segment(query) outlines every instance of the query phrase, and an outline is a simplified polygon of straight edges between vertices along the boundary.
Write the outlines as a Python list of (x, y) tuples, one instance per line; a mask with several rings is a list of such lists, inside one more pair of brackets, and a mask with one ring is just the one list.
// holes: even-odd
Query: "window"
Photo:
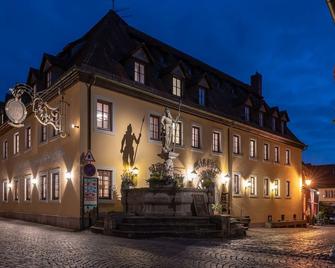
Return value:
[(199, 98), (198, 100), (200, 105), (205, 106), (206, 93), (206, 89), (201, 87), (198, 90), (198, 94), (199, 94), (198, 98)]
[(280, 195), (280, 184), (278, 179), (275, 179), (274, 182), (274, 195), (275, 197), (279, 197)]
[(250, 158), (255, 158), (256, 156), (256, 140), (251, 139), (250, 142), (250, 153), (249, 151)]
[(7, 159), (8, 157), (8, 142), (7, 140), (3, 142), (3, 145), (2, 148), (3, 146), (2, 151), (3, 159)]
[(282, 120), (281, 123), (281, 132), (284, 136), (285, 133), (286, 127), (286, 122)]
[(52, 82), (52, 72), (50, 71), (48, 71), (46, 75), (46, 86), (47, 88), (51, 86)]
[(249, 106), (245, 106), (244, 109), (244, 113), (245, 119), (246, 121), (250, 121), (250, 107)]
[(212, 139), (213, 137), (212, 146), (212, 151), (217, 153), (221, 152), (221, 133), (219, 132), (213, 132), (213, 136)]
[(250, 195), (253, 196), (257, 195), (257, 183), (256, 178), (255, 176), (251, 176), (250, 179)]
[(41, 134), (40, 139), (41, 137), (41, 143), (47, 142), (47, 126), (43, 125), (41, 125)]
[(59, 172), (52, 172), (51, 175), (51, 199), (54, 200), (59, 200), (60, 185)]
[(182, 143), (182, 127), (181, 122), (175, 122), (177, 123), (173, 123), (173, 142), (177, 145), (181, 145)]
[(291, 161), (290, 156), (290, 151), (291, 150), (287, 149), (285, 151), (285, 163), (286, 165), (290, 165)]
[(40, 176), (40, 200), (47, 200), (47, 176), (48, 175), (44, 174)]
[(112, 199), (112, 171), (108, 170), (98, 170), (99, 186), (99, 198), (102, 199)]
[(8, 185), (7, 181), (4, 181), (3, 184), (3, 201), (6, 201), (4, 202), (8, 201)]
[(290, 197), (291, 195), (291, 188), (290, 181), (286, 181), (286, 190), (285, 188), (286, 192), (286, 197)]
[(27, 127), (25, 130), (25, 145), (26, 149), (30, 149), (32, 145), (32, 136), (31, 127)]
[(259, 112), (259, 126), (263, 127), (264, 125), (264, 116), (263, 112)]
[(150, 115), (150, 139), (153, 140), (160, 140), (160, 116)]
[(274, 159), (275, 163), (279, 163), (279, 148), (280, 147), (276, 146), (274, 148)]
[(144, 65), (138, 62), (135, 62), (134, 67), (134, 79), (135, 81), (140, 83), (143, 84), (145, 83), (145, 69)]
[(14, 180), (14, 186), (13, 184), (14, 188), (14, 194), (13, 192), (14, 196), (14, 200), (17, 201), (19, 200), (19, 180), (17, 179)]
[(234, 174), (233, 181), (233, 190), (235, 195), (239, 195), (240, 193), (240, 175), (236, 174)]
[(238, 135), (233, 135), (233, 152), (234, 154), (238, 154), (242, 153), (240, 151), (241, 147), (240, 138)]
[(14, 149), (13, 147), (14, 153), (14, 155), (18, 153), (19, 153), (19, 132), (18, 132), (14, 134), (13, 139), (13, 143)]
[(267, 161), (269, 160), (269, 144), (264, 144), (264, 160)]
[(172, 91), (173, 95), (180, 97), (181, 97), (182, 84), (181, 79), (174, 77), (173, 78), (173, 84)]
[(25, 201), (30, 201), (31, 199), (31, 179), (30, 177), (26, 177), (25, 180)]
[(272, 130), (275, 131), (276, 131), (276, 118), (274, 117), (272, 117)]
[(100, 100), (97, 100), (97, 109), (96, 113), (97, 127), (99, 129), (110, 131), (112, 131), (112, 103)]
[(195, 148), (199, 149), (200, 147), (200, 128), (195, 126), (192, 126), (192, 147)]
[(269, 196), (270, 184), (270, 182), (268, 178), (265, 178), (264, 181), (264, 192), (263, 192), (265, 197)]

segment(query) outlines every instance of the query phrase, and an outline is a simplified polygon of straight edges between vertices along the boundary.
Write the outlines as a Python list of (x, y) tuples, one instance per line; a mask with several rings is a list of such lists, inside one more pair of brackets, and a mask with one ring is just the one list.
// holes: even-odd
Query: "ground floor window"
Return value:
[(47, 175), (45, 174), (46, 175), (41, 175), (40, 178), (40, 200), (47, 200)]
[(265, 178), (264, 181), (264, 195), (265, 197), (269, 196), (269, 191), (270, 187), (269, 178)]
[(252, 196), (256, 196), (257, 194), (257, 185), (256, 178), (255, 176), (251, 176), (250, 179), (250, 195)]
[(235, 195), (239, 195), (240, 193), (240, 175), (236, 174), (234, 174), (233, 181), (233, 187), (234, 193)]
[(275, 197), (279, 197), (280, 195), (280, 184), (278, 179), (275, 179), (274, 182), (274, 195)]
[(8, 199), (8, 186), (7, 181), (4, 181), (3, 184), (3, 201), (5, 201), (5, 203)]
[(99, 198), (102, 199), (112, 199), (112, 186), (113, 172), (110, 170), (98, 170), (99, 186)]
[(291, 195), (291, 188), (290, 181), (286, 181), (286, 197), (290, 197)]
[(31, 179), (30, 177), (26, 177), (25, 180), (25, 199), (26, 201), (30, 201), (31, 199)]
[(59, 172), (52, 172), (51, 175), (51, 199), (54, 200), (59, 200), (59, 196), (60, 186)]
[(19, 181), (20, 180), (16, 179), (14, 181), (14, 200), (17, 201), (19, 200)]

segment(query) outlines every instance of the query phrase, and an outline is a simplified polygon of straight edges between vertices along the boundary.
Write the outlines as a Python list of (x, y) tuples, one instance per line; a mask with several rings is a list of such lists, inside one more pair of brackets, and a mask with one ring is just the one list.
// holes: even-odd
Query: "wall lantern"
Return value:
[(221, 177), (221, 184), (226, 184), (230, 181), (230, 177), (228, 173), (225, 175), (224, 176), (222, 172)]
[(246, 186), (247, 188), (251, 188), (252, 185), (250, 184), (252, 184), (250, 179), (249, 178), (246, 182)]
[(137, 176), (139, 173), (139, 169), (137, 167), (133, 167), (135, 168), (132, 168), (131, 173), (132, 171), (133, 175)]
[(36, 185), (37, 184), (37, 180), (38, 179), (34, 178), (32, 180), (32, 185)]
[(193, 182), (193, 180), (195, 180), (197, 176), (197, 174), (195, 170), (194, 170), (190, 172), (189, 171), (188, 178), (189, 182)]
[(76, 128), (79, 129), (79, 125), (73, 124), (71, 126), (72, 129)]
[(305, 182), (306, 186), (310, 186), (312, 182), (312, 180), (310, 179), (305, 179)]
[(65, 179), (70, 180), (71, 180), (72, 177), (71, 172), (66, 172), (65, 175)]
[(12, 187), (12, 183), (13, 182), (9, 181), (7, 187), (8, 185), (8, 189), (11, 189)]
[(315, 193), (318, 195), (321, 193), (318, 191)]

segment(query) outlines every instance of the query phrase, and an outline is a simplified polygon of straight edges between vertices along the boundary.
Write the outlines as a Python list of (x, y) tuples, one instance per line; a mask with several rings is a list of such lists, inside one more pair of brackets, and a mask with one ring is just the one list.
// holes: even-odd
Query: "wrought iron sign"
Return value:
[(68, 104), (64, 100), (63, 95), (59, 102), (58, 106), (54, 107), (51, 106), (42, 98), (47, 94), (49, 90), (45, 90), (38, 93), (34, 90), (27, 84), (17, 84), (14, 88), (10, 90), (14, 98), (10, 99), (6, 104), (5, 109), (6, 114), (10, 122), (9, 123), (11, 126), (19, 128), (24, 126), (23, 123), (26, 118), (27, 114), (26, 106), (21, 99), (23, 94), (27, 95), (31, 98), (32, 110), (36, 119), (37, 119), (40, 124), (45, 125), (51, 125), (59, 134), (63, 138), (67, 136), (66, 127), (66, 113)]

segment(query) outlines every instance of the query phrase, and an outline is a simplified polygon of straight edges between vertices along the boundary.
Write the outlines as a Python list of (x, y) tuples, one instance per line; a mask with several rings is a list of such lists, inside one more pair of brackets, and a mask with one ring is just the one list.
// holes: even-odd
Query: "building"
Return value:
[(288, 129), (289, 118), (287, 112), (268, 105), (262, 96), (262, 76), (257, 73), (251, 76), (251, 85), (246, 84), (129, 26), (115, 12), (111, 11), (81, 38), (69, 44), (57, 56), (44, 54), (39, 69), (30, 68), (27, 81), (38, 92), (46, 88), (50, 89), (45, 97), (51, 105), (56, 105), (61, 97), (56, 92), (62, 92), (65, 101), (69, 104), (66, 122), (69, 136), (62, 138), (53, 129), (40, 125), (31, 113), (27, 117), (24, 128), (13, 128), (6, 122), (0, 126), (0, 141), (2, 148), (0, 167), (1, 197), (0, 214), (7, 216), (74, 228), (82, 228), (85, 214), (83, 208), (82, 155), (88, 151), (93, 153), (99, 179), (99, 200), (98, 209), (100, 214), (122, 210), (120, 199), (121, 175), (124, 169), (130, 166), (139, 170), (137, 187), (145, 187), (149, 175), (148, 166), (160, 160), (160, 119), (165, 107), (169, 107), (176, 118), (180, 106), (181, 117), (175, 125), (176, 152), (180, 154), (175, 164), (180, 172), (195, 186), (198, 182), (192, 171), (195, 162), (203, 157), (217, 161), (222, 173), (216, 180), (216, 202), (225, 203), (226, 212), (236, 216), (250, 216), (252, 224), (263, 224), (267, 221), (302, 219), (302, 151), (306, 146)]
[(335, 214), (335, 165), (315, 165), (308, 164), (304, 165), (305, 176), (311, 181), (310, 190), (311, 188), (310, 198), (307, 198), (307, 210), (310, 210), (310, 216), (316, 216), (320, 209), (324, 209), (328, 211), (329, 214)]

